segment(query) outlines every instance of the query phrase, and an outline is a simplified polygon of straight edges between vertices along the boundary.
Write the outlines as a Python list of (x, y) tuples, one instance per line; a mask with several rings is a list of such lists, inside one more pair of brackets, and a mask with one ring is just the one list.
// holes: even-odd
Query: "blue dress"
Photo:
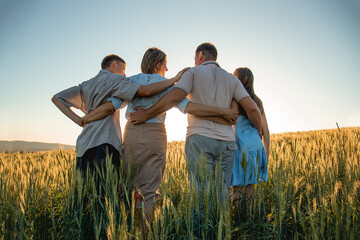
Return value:
[(231, 186), (245, 186), (251, 184), (256, 184), (260, 181), (261, 182), (267, 182), (268, 177), (267, 162), (266, 152), (261, 140), (257, 129), (255, 128), (247, 117), (239, 115), (236, 125), (234, 126), (234, 130), (236, 137), (236, 141), (239, 149), (235, 151), (234, 163), (232, 177)]

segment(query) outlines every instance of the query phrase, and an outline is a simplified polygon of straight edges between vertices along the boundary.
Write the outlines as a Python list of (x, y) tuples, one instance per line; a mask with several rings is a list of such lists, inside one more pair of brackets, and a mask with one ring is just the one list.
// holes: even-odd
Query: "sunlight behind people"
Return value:
[[(174, 108), (167, 111), (167, 114), (165, 122), (165, 123), (167, 135), (167, 139), (170, 143), (170, 141), (174, 141), (185, 140), (187, 128), (187, 115), (182, 113), (178, 110), (178, 109)], [(125, 117), (125, 110), (121, 110), (120, 117), (120, 123), (122, 131), (123, 134), (124, 132), (125, 126), (127, 123), (127, 121)]]
[(167, 117), (165, 123), (167, 131), (167, 135), (168, 141), (174, 141), (185, 140), (187, 128), (187, 115), (182, 113), (177, 109), (173, 108), (167, 112)]

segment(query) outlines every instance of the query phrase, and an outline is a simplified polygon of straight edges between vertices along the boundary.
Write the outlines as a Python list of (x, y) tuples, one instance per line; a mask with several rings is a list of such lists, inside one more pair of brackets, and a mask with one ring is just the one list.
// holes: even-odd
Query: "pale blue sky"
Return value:
[[(360, 0), (335, 1), (331, 0), (279, 1), (205, 1), (199, 0), (187, 1), (65, 1), (37, 0), (29, 1), (0, 1), (0, 140), (22, 140), (74, 144), (81, 129), (64, 116), (49, 100), (55, 93), (89, 79), (99, 72), (101, 59), (111, 52), (124, 58), (128, 65), (126, 72), (128, 76), (139, 73), (142, 56), (147, 48), (156, 46), (168, 54), (168, 68), (167, 77), (172, 77), (183, 67), (194, 66), (194, 51), (201, 42), (212, 42), (219, 51), (218, 62), (223, 68), (232, 73), (236, 67), (247, 66), (253, 71), (255, 78), (255, 91), (263, 101), (271, 133), (336, 128), (336, 121), (341, 126), (360, 126)], [(185, 139), (186, 127), (186, 116), (175, 109), (168, 112), (167, 127), (169, 141)], [(122, 117), (122, 128), (126, 120)]]

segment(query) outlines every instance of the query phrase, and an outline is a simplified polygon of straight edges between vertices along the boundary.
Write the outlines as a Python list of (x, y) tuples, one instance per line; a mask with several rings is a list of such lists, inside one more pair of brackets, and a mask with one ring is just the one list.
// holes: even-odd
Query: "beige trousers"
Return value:
[(125, 128), (123, 144), (123, 150), (125, 165), (130, 170), (129, 174), (131, 178), (132, 184), (136, 192), (136, 199), (135, 208), (141, 208), (143, 203), (145, 207), (154, 207), (156, 204), (160, 196), (158, 189), (161, 183), (165, 168), (167, 147), (167, 138), (164, 123), (145, 123), (137, 125), (134, 125), (128, 122)]

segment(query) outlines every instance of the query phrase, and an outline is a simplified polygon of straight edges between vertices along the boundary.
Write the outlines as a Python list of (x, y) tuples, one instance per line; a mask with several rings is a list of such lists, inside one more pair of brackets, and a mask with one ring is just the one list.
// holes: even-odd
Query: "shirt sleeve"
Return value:
[(235, 86), (234, 97), (235, 101), (239, 103), (241, 100), (247, 97), (249, 97), (249, 95), (245, 89), (240, 81), (234, 77), (235, 79)]
[(120, 99), (116, 97), (110, 97), (112, 98), (108, 98), (107, 101), (111, 101), (115, 109), (115, 111), (116, 111), (122, 107), (123, 103), (124, 102)]
[(79, 87), (78, 86), (74, 86), (74, 87), (69, 88), (62, 91), (54, 95), (54, 97), (64, 104), (69, 107), (74, 107), (78, 109), (82, 109), (83, 104)]
[(189, 94), (192, 90), (193, 86), (194, 74), (190, 69), (183, 74), (181, 78), (178, 82), (174, 87), (179, 88), (186, 92), (186, 94)]
[[(133, 97), (134, 97), (138, 90), (141, 86), (141, 85), (142, 84), (133, 82), (127, 77), (125, 78), (121, 77), (115, 76), (113, 77), (118, 77), (117, 82), (115, 86), (111, 95), (114, 97), (117, 97), (123, 100), (127, 101), (131, 101)], [(116, 75), (118, 74), (114, 74), (112, 75)]]
[(186, 113), (185, 110), (188, 104), (188, 103), (192, 102), (187, 98), (183, 99), (176, 107), (183, 113)]

